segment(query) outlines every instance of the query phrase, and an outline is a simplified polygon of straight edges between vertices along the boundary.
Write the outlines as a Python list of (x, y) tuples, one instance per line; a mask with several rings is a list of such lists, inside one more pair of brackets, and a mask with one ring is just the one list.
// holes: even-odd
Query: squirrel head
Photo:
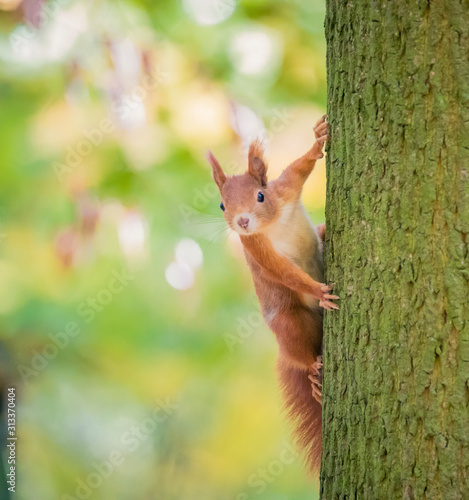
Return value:
[(245, 236), (260, 232), (276, 219), (278, 211), (278, 198), (269, 186), (267, 178), (267, 165), (263, 157), (263, 149), (260, 141), (256, 140), (249, 146), (248, 163), (248, 169), (243, 175), (226, 176), (216, 158), (211, 152), (207, 153), (207, 158), (212, 168), (212, 173), (221, 195), (221, 202), (220, 207), (223, 211), (225, 219), (230, 227), (239, 234)]

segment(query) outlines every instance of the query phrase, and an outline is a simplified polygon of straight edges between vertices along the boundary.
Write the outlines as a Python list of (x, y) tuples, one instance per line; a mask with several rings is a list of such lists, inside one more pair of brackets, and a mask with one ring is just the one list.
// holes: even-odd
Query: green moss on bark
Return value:
[(331, 125), (331, 139), (327, 158), (326, 249), (327, 278), (342, 298), (340, 312), (326, 313), (324, 355), (323, 448), (320, 497), (324, 499), (469, 499), (469, 281), (468, 249), (469, 217), (469, 4), (467, 0), (410, 1), (328, 0), (326, 23), (328, 51), (328, 112)]

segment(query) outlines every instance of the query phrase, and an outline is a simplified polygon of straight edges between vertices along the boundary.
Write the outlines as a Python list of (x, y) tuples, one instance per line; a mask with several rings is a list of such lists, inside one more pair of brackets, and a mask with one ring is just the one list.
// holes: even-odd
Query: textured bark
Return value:
[(340, 312), (327, 312), (325, 322), (321, 499), (469, 499), (469, 291), (468, 248), (469, 236), (469, 1), (463, 0), (406, 1), (328, 0), (326, 23), (328, 51), (328, 112), (331, 125), (331, 139), (327, 158), (326, 259), (328, 281), (337, 283), (334, 289), (342, 299)]

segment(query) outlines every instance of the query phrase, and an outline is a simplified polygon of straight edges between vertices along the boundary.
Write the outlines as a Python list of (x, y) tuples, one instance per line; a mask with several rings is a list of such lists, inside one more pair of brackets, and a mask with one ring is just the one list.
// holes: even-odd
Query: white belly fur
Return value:
[[(302, 204), (299, 202), (286, 205), (283, 207), (279, 219), (273, 223), (266, 232), (275, 250), (281, 255), (294, 262), (313, 278), (317, 281), (323, 282), (322, 246), (315, 228), (308, 217)], [(304, 300), (306, 304), (311, 306), (317, 304), (317, 300), (312, 295), (304, 294)]]

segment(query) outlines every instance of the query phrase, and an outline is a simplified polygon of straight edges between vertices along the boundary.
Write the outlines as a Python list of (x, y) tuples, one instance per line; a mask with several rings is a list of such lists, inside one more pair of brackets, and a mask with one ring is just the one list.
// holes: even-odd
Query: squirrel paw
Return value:
[(322, 366), (323, 368), (322, 360), (322, 356), (318, 356), (315, 362), (311, 366), (311, 372), (308, 376), (309, 380), (311, 381), (312, 393), (313, 398), (320, 403), (322, 399)]
[(329, 124), (325, 121), (328, 115), (324, 115), (318, 121), (313, 128), (316, 140), (315, 144), (313, 146), (313, 153), (316, 159), (321, 159), (324, 155), (322, 150), (323, 150), (324, 143), (328, 140)]
[(340, 307), (331, 300), (339, 300), (340, 296), (332, 295), (329, 292), (333, 289), (334, 284), (329, 285), (321, 284), (321, 289), (322, 295), (319, 301), (319, 306), (327, 310), (338, 309)]

